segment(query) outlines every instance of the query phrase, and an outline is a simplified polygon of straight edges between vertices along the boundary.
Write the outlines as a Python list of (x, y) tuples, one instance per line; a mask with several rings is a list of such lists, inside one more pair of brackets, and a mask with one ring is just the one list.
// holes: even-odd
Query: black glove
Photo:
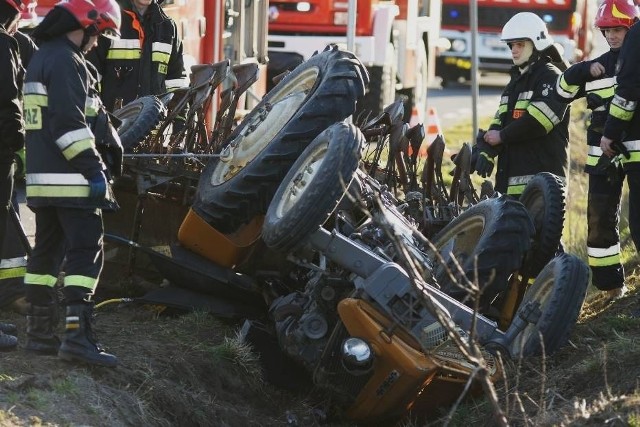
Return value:
[(626, 159), (630, 159), (631, 155), (630, 153), (624, 144), (620, 141), (615, 141), (611, 143), (611, 148), (619, 154), (622, 154)]
[(484, 178), (489, 177), (493, 170), (495, 161), (494, 159), (495, 155), (490, 155), (486, 150), (480, 150), (475, 166), (475, 169), (478, 175)]
[(611, 158), (603, 154), (600, 157), (596, 166), (596, 171), (606, 176), (608, 182), (612, 184), (620, 182), (624, 177), (624, 173), (619, 158), (615, 157)]
[(479, 129), (476, 138), (474, 145), (472, 147), (472, 151), (470, 163), (471, 164), (472, 174), (477, 162), (478, 157), (480, 149), (481, 144), (486, 144), (484, 140), (484, 136), (486, 131), (482, 129)]
[(498, 155), (498, 151), (484, 140), (485, 131), (480, 130), (476, 139), (476, 143), (473, 150), (471, 164), (478, 175), (484, 178), (490, 176), (493, 170), (495, 162), (494, 158)]
[(90, 199), (96, 201), (100, 201), (104, 200), (106, 195), (107, 189), (107, 180), (105, 174), (102, 172), (98, 172), (89, 179), (89, 183), (90, 187), (89, 196)]

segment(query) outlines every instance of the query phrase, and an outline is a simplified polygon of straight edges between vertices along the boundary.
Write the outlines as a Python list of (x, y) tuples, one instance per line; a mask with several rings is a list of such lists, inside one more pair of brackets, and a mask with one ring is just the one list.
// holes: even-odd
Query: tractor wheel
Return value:
[(113, 115), (122, 122), (117, 131), (124, 149), (130, 151), (137, 147), (144, 138), (153, 130), (164, 117), (166, 113), (166, 109), (160, 99), (153, 95), (149, 95), (137, 99), (131, 102), (119, 109), (113, 112)]
[[(362, 99), (358, 104), (357, 111), (355, 115), (358, 123), (363, 123), (381, 114), (387, 106), (394, 102), (396, 98), (396, 63), (397, 59), (394, 45), (389, 42), (387, 46), (386, 59), (384, 65), (367, 67), (367, 71), (369, 72), (370, 80), (366, 93)], [(408, 109), (411, 110), (410, 104)]]
[(277, 190), (267, 212), (263, 226), (262, 238), (268, 247), (282, 251), (290, 251), (303, 242), (305, 237), (322, 226), (335, 209), (348, 187), (359, 164), (361, 147), (364, 143), (364, 137), (357, 127), (344, 123), (336, 123), (315, 138), (293, 165)]
[[(486, 199), (470, 207), (444, 227), (431, 241), (439, 254), (430, 254), (434, 264), (433, 276), (444, 292), (471, 305), (474, 301), (468, 301), (468, 292), (460, 287), (467, 283), (456, 264), (460, 265), (462, 272), (473, 283), (477, 271), (477, 282), (482, 290), (481, 307), (486, 308), (497, 294), (506, 289), (510, 275), (520, 268), (525, 254), (529, 249), (534, 231), (534, 226), (524, 206), (519, 202), (506, 195), (498, 198)], [(454, 274), (452, 279), (447, 270)]]
[(333, 123), (343, 120), (353, 114), (357, 100), (363, 96), (368, 79), (365, 68), (352, 53), (338, 50), (335, 46), (330, 46), (324, 51), (313, 56), (292, 71), (277, 84), (234, 130), (221, 149), (221, 157), (212, 159), (202, 172), (195, 197), (194, 210), (212, 226), (222, 233), (232, 233), (257, 216), (265, 214), (276, 190), (293, 163), (314, 138)]
[(523, 275), (533, 279), (556, 254), (560, 245), (564, 222), (565, 205), (564, 186), (560, 178), (553, 174), (546, 172), (535, 174), (526, 186), (519, 200), (527, 209), (534, 223), (536, 231), (532, 246), (526, 257), (521, 270)]
[(589, 270), (587, 265), (575, 255), (564, 253), (555, 257), (544, 267), (531, 286), (526, 292), (516, 314), (518, 316), (525, 312), (528, 303), (534, 304), (535, 312), (539, 317), (535, 323), (531, 323), (519, 334), (509, 347), (512, 358), (533, 356), (543, 354), (549, 355), (556, 351), (567, 342), (570, 334), (576, 322), (585, 298), (587, 288), (589, 284)]

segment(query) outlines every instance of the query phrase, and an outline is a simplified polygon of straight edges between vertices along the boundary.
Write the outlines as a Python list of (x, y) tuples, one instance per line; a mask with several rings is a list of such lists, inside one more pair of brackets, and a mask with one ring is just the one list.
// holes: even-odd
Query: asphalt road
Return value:
[[(470, 82), (454, 84), (443, 88), (437, 85), (428, 88), (427, 97), (428, 107), (434, 107), (442, 128), (450, 127), (462, 121), (471, 121), (473, 108), (472, 103), (472, 90)], [(492, 116), (496, 110), (501, 92), (508, 82), (508, 76), (504, 74), (488, 74), (480, 77), (479, 84), (479, 94), (477, 106), (478, 117)], [(589, 57), (594, 58), (609, 50), (604, 38), (598, 33), (594, 33), (594, 48)]]
[[(470, 82), (449, 85), (445, 88), (439, 87), (429, 88), (427, 94), (427, 103), (428, 107), (434, 107), (441, 126), (444, 130), (460, 122), (471, 122), (473, 113), (472, 94), (472, 87)], [(493, 115), (498, 106), (500, 95), (505, 86), (508, 82), (508, 75), (494, 74), (493, 75), (481, 76), (480, 81), (479, 93), (477, 103), (478, 118)]]

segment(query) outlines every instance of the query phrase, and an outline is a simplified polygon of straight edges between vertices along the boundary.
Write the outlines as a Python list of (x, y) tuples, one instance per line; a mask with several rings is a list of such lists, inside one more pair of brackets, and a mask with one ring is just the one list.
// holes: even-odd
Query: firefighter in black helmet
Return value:
[[(93, 296), (103, 265), (103, 232), (102, 209), (113, 207), (113, 199), (106, 173), (107, 169), (98, 152), (95, 140), (87, 119), (98, 106), (99, 97), (91, 98), (94, 81), (89, 72), (84, 54), (96, 45), (99, 35), (117, 36), (120, 23), (120, 10), (115, 0), (67, 0), (56, 5), (35, 29), (33, 35), (40, 47), (28, 66), (24, 91), (26, 139), (26, 188), (27, 204), (34, 213), (36, 222), (35, 245), (28, 261), (25, 279), (27, 299), (30, 305), (27, 321), (27, 337), (26, 350), (42, 354), (56, 354), (63, 359), (110, 367), (117, 366), (117, 357), (103, 351), (92, 334)], [(56, 300), (53, 291), (64, 259), (64, 293), (66, 308), (65, 336), (61, 344), (55, 334)]]

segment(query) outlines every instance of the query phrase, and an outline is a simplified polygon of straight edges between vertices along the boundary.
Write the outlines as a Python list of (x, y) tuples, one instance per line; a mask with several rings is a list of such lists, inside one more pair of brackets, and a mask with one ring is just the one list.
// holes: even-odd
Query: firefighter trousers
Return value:
[(0, 157), (0, 228), (3, 232), (0, 235), (0, 251), (3, 246), (5, 235), (4, 231), (6, 226), (8, 219), (9, 207), (11, 202), (11, 198), (13, 190), (13, 166), (14, 162), (13, 157), (9, 158), (4, 158)]
[(96, 288), (103, 265), (103, 223), (101, 210), (90, 208), (32, 207), (36, 219), (35, 245), (28, 260), (25, 278), (27, 299), (31, 303), (37, 305), (46, 305), (51, 303), (51, 291), (55, 285), (60, 271), (64, 270), (64, 284), (63, 293), (67, 304), (90, 300)]
[(592, 274), (592, 285), (601, 290), (608, 290), (620, 288), (624, 285), (624, 271), (620, 257), (620, 238), (619, 234), (620, 202), (624, 177), (624, 173), (620, 167), (615, 174), (589, 174), (588, 207), (587, 205), (588, 228), (587, 247), (589, 264)]
[(630, 232), (633, 241), (636, 249), (636, 253), (640, 253), (640, 169), (631, 169), (626, 171), (626, 176), (629, 189), (629, 212), (628, 216)]

